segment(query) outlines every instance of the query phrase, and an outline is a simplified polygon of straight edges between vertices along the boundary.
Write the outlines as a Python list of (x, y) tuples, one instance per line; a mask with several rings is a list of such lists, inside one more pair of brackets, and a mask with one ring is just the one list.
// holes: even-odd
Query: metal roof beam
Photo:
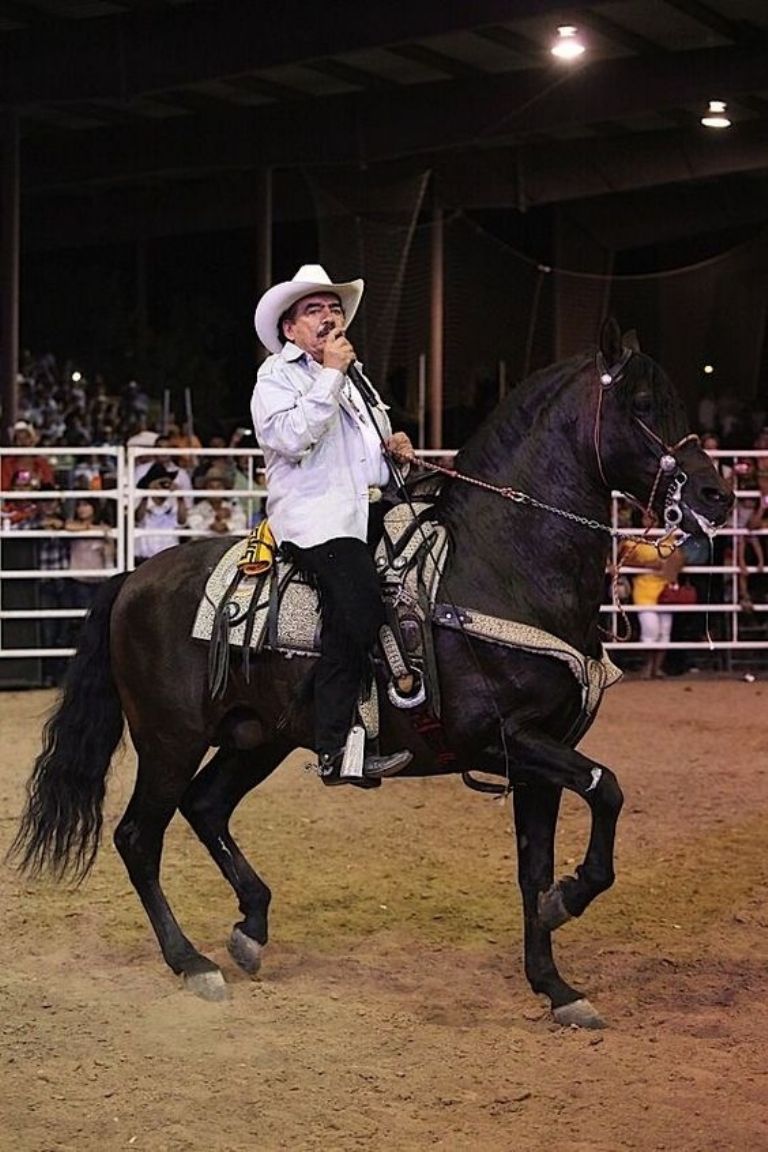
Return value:
[[(196, 4), (138, 11), (99, 19), (58, 21), (47, 35), (45, 27), (6, 32), (0, 39), (0, 99), (23, 104), (33, 101), (132, 97), (249, 73), (274, 66), (342, 55), (356, 50), (411, 43), (435, 36), (562, 10), (562, 0), (472, 0), (441, 0), (441, 4), (394, 4), (389, 0), (368, 0), (363, 4), (349, 4), (347, 0), (329, 0), (313, 9), (310, 20), (302, 0), (283, 0), (272, 6), (266, 26), (262, 7), (251, 0), (218, 0), (215, 5)], [(67, 62), (86, 59), (89, 67), (73, 68)]]
[[(31, 186), (118, 180), (128, 174), (251, 167), (254, 163), (288, 166), (329, 163), (369, 162), (442, 151), (471, 151), (470, 168), (476, 155), (505, 143), (530, 145), (536, 136), (581, 127), (587, 137), (590, 125), (604, 120), (608, 108), (612, 119), (621, 121), (705, 101), (715, 86), (738, 103), (738, 92), (759, 89), (768, 73), (768, 51), (729, 48), (695, 52), (696, 67), (681, 67), (681, 54), (670, 54), (647, 65), (637, 57), (606, 61), (582, 71), (554, 89), (550, 74), (536, 71), (470, 81), (414, 86), (380, 94), (369, 92), (323, 98), (321, 106), (334, 132), (318, 133), (314, 118), (297, 115), (294, 101), (254, 108), (216, 106), (216, 100), (202, 97), (201, 106), (212, 111), (139, 126), (81, 133), (73, 140), (52, 138), (23, 153), (24, 171)], [(654, 132), (635, 135), (615, 150), (618, 163), (625, 148), (652, 155)], [(736, 126), (717, 140), (700, 130), (696, 133), (702, 149), (727, 151), (730, 139), (746, 126)], [(573, 162), (578, 170), (588, 161), (594, 143), (589, 139), (575, 142)]]
[(759, 29), (745, 21), (735, 21), (714, 10), (700, 0), (663, 0), (667, 5), (721, 36), (731, 40), (735, 44), (753, 44), (765, 40), (765, 36)]

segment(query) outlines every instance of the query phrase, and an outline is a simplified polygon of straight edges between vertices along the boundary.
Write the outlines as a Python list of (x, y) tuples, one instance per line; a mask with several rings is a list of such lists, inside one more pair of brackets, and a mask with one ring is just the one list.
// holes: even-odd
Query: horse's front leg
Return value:
[(573, 917), (580, 916), (595, 897), (612, 886), (615, 878), (613, 860), (616, 826), (623, 803), (623, 795), (614, 773), (600, 764), (544, 735), (515, 733), (510, 735), (510, 742), (514, 741), (513, 758), (521, 765), (515, 776), (525, 782), (543, 783), (573, 791), (587, 803), (591, 812), (591, 831), (588, 847), (583, 862), (577, 867), (575, 876), (567, 876), (552, 885), (539, 899), (539, 908), (543, 921), (553, 930)]
[(518, 881), (522, 896), (524, 916), (524, 959), (526, 976), (534, 992), (549, 997), (555, 1019), (562, 1024), (577, 1024), (583, 1027), (603, 1027), (603, 1021), (584, 995), (562, 980), (552, 954), (551, 928), (540, 915), (540, 897), (551, 889), (554, 881), (554, 851), (556, 827), (561, 795), (561, 788), (531, 783), (516, 785), (513, 792), (513, 804), (517, 843), (518, 867)]
[(546, 785), (557, 789), (568, 788), (585, 800), (590, 809), (592, 819), (589, 843), (583, 862), (577, 867), (575, 874), (547, 884), (538, 894), (538, 916), (542, 927), (552, 932), (573, 917), (581, 915), (594, 898), (613, 884), (615, 875), (613, 861), (616, 826), (623, 802), (623, 795), (613, 772), (578, 752), (562, 745), (545, 735), (515, 732), (509, 734), (509, 746), (513, 758), (520, 766), (514, 775), (525, 785)]

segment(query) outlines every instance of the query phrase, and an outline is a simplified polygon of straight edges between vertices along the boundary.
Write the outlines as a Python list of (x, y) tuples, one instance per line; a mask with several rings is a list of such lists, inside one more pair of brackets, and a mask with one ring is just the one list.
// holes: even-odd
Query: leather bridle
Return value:
[[(666, 479), (667, 485), (664, 502), (664, 529), (669, 532), (679, 528), (683, 519), (682, 492), (689, 477), (680, 464), (678, 452), (688, 443), (699, 444), (699, 438), (694, 432), (684, 436), (674, 444), (668, 444), (636, 414), (632, 419), (638, 424), (659, 464), (645, 505), (629, 493), (622, 493), (626, 498), (640, 507), (646, 517), (650, 517), (660, 484)], [(604, 394), (622, 381), (626, 367), (634, 354), (633, 349), (624, 347), (620, 358), (613, 366), (608, 365), (602, 352), (598, 351), (596, 358), (596, 366), (599, 382), (593, 437), (597, 466), (601, 479), (610, 492), (613, 488), (606, 477), (601, 452), (602, 403)]]

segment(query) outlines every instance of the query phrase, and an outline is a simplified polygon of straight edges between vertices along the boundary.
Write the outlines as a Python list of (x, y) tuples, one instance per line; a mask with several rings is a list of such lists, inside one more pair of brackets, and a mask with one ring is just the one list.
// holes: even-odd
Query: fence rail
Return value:
[[(138, 484), (149, 461), (180, 456), (179, 449), (105, 447), (93, 448), (0, 449), (0, 459), (19, 457), (21, 464), (36, 456), (47, 460), (56, 475), (56, 488), (0, 488), (0, 683), (3, 677), (3, 660), (65, 659), (74, 653), (73, 640), (64, 643), (55, 626), (69, 626), (87, 613), (81, 587), (136, 567), (137, 547), (146, 536), (168, 538), (171, 544), (208, 533), (181, 525), (171, 529), (145, 528), (136, 523), (135, 510), (148, 491)], [(716, 540), (725, 542), (725, 555), (718, 564), (695, 564), (684, 569), (701, 587), (710, 584), (707, 603), (654, 606), (623, 605), (620, 613), (607, 597), (601, 608), (601, 622), (606, 632), (606, 648), (630, 653), (649, 648), (632, 634), (629, 640), (617, 641), (616, 634), (641, 611), (671, 611), (680, 627), (687, 618), (698, 623), (698, 630), (660, 646), (673, 651), (717, 653), (721, 669), (731, 669), (739, 659), (753, 665), (768, 660), (768, 602), (768, 546), (766, 540), (766, 571), (760, 562), (746, 566), (738, 562), (738, 539), (768, 536), (768, 529), (748, 530), (744, 511), (748, 501), (768, 500), (768, 496), (753, 488), (735, 489), (736, 503), (729, 522), (717, 532)], [(259, 516), (266, 492), (261, 481), (262, 455), (250, 449), (196, 449), (193, 455), (199, 462), (227, 459), (234, 485), (224, 490), (190, 486), (174, 489), (171, 499), (183, 499), (189, 510), (195, 501), (212, 496), (237, 504), (245, 511), (248, 526)], [(94, 498), (109, 512), (109, 526), (85, 531), (24, 526), (13, 521), (12, 514), (19, 501), (48, 510), (56, 500), (71, 514), (77, 501)], [(114, 557), (110, 566), (95, 568), (50, 567), (52, 542), (71, 543), (76, 540), (108, 541)], [(634, 531), (622, 526), (624, 509), (620, 493), (612, 494), (613, 562), (617, 560), (621, 537)], [(746, 462), (765, 453), (745, 450), (712, 452), (713, 457), (727, 463)], [(745, 603), (744, 588), (749, 580), (764, 586), (752, 604)], [(450, 458), (450, 451), (422, 451), (421, 457)], [(623, 564), (621, 570), (630, 576), (643, 570)], [(81, 600), (67, 593), (77, 585)], [(248, 527), (231, 535), (247, 535)]]

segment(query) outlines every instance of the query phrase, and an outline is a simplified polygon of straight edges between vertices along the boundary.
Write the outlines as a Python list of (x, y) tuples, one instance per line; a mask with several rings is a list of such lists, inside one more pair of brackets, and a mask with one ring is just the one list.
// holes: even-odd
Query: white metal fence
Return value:
[[(48, 461), (56, 474), (56, 489), (29, 488), (0, 491), (0, 684), (7, 662), (68, 658), (74, 650), (74, 624), (69, 642), (50, 642), (55, 622), (79, 620), (88, 610), (66, 594), (68, 589), (134, 568), (138, 543), (144, 535), (166, 535), (173, 544), (203, 533), (187, 527), (145, 529), (136, 522), (135, 509), (148, 490), (137, 486), (137, 468), (152, 460), (189, 455), (213, 465), (225, 457), (235, 485), (223, 491), (191, 486), (174, 490), (173, 497), (183, 497), (189, 505), (210, 495), (240, 504), (248, 526), (260, 517), (266, 492), (261, 482), (262, 454), (249, 450), (223, 448), (193, 450), (104, 447), (90, 448), (0, 449), (0, 459), (18, 457), (20, 468), (35, 455)], [(674, 637), (664, 648), (686, 651), (695, 659), (698, 651), (712, 654), (709, 665), (720, 671), (768, 662), (768, 532), (765, 528), (756, 532), (745, 527), (747, 502), (768, 501), (757, 489), (736, 487), (736, 504), (727, 525), (718, 531), (718, 563), (687, 566), (685, 570), (710, 598), (692, 605), (666, 605), (651, 609), (626, 603), (622, 606), (630, 623), (641, 610), (671, 611), (681, 626), (686, 616), (694, 626), (681, 638)], [(96, 498), (108, 512), (109, 526), (78, 532), (34, 526), (38, 521), (15, 522), (11, 514), (20, 501), (50, 510), (55, 499), (71, 514), (77, 499)], [(110, 567), (79, 569), (49, 567), (52, 541), (95, 539), (112, 541), (114, 560)], [(631, 640), (619, 642), (611, 638), (622, 630), (620, 615), (609, 601), (606, 581), (606, 601), (601, 610), (609, 650), (628, 652), (646, 649), (633, 627)], [(763, 538), (767, 564), (739, 565), (737, 540), (747, 536)], [(621, 536), (634, 530), (622, 527), (622, 500), (616, 493), (612, 501), (613, 559), (617, 559)], [(760, 456), (756, 450), (711, 453), (731, 464)], [(749, 606), (743, 597), (744, 581), (763, 584)], [(422, 452), (422, 456), (450, 457), (451, 452)], [(642, 570), (629, 566), (621, 570), (630, 576)], [(48, 594), (55, 584), (58, 598)]]

